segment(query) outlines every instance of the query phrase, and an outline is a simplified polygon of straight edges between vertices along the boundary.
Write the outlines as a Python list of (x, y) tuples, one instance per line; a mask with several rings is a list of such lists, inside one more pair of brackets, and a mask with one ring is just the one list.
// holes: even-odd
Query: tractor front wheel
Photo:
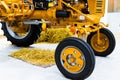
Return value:
[(105, 28), (101, 28), (103, 29), (100, 29), (99, 33), (99, 37), (100, 43), (98, 43), (98, 33), (96, 32), (94, 32), (89, 35), (88, 36), (87, 41), (93, 49), (95, 54), (95, 55), (99, 56), (103, 56), (104, 57), (110, 54), (111, 54), (115, 47), (115, 40), (114, 36), (111, 31)]
[(90, 46), (87, 43), (80, 39), (76, 38), (68, 38), (66, 39), (61, 42), (60, 43), (57, 48), (55, 52), (55, 58), (56, 64), (61, 73), (66, 77), (71, 79), (74, 80), (83, 80), (89, 76), (90, 76), (90, 75), (93, 71), (95, 64), (95, 60), (94, 53)]

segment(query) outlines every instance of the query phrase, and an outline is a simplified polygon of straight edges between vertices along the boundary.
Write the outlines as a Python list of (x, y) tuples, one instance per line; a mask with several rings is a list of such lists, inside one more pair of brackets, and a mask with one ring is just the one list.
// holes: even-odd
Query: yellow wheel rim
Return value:
[(109, 46), (109, 42), (110, 43), (108, 38), (105, 34), (101, 33), (100, 34), (100, 43), (98, 44), (97, 38), (97, 34), (93, 35), (93, 37), (91, 39), (91, 45), (94, 50), (98, 52), (103, 52), (107, 50)]
[(77, 48), (73, 46), (69, 46), (69, 47), (64, 48), (61, 54), (61, 61), (62, 65), (68, 72), (73, 73), (77, 73), (81, 72), (84, 68), (85, 64), (85, 58), (82, 52)]

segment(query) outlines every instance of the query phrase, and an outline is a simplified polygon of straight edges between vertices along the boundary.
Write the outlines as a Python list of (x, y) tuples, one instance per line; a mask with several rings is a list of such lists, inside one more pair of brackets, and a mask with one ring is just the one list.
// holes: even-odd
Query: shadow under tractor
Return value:
[[(0, 0), (0, 18), (2, 25), (2, 30), (4, 31), (4, 35), (6, 36), (8, 40), (12, 42), (12, 44), (19, 46), (28, 46), (32, 44), (39, 38), (41, 31), (45, 29), (45, 27), (41, 27), (43, 23), (47, 24), (50, 26), (54, 26), (58, 27), (65, 26), (74, 27), (76, 31), (77, 37), (73, 37), (67, 38), (60, 42), (56, 49), (55, 54), (55, 59), (57, 67), (64, 76), (73, 80), (81, 80), (85, 79), (90, 76), (94, 69), (95, 63), (95, 59), (94, 54), (98, 56), (104, 56), (104, 57), (110, 54), (111, 54), (114, 49), (115, 45), (115, 40), (114, 36), (111, 31), (106, 28), (108, 26), (105, 24), (100, 22), (100, 18), (104, 17), (105, 11), (105, 0)], [(82, 35), (87, 35), (87, 36), (86, 40), (81, 39)], [(41, 20), (43, 19), (44, 21)]]

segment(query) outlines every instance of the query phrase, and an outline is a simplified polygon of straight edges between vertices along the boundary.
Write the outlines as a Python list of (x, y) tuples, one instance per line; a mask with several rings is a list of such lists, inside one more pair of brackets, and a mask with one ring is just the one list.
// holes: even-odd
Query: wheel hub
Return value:
[(61, 56), (61, 61), (62, 65), (65, 69), (71, 73), (78, 73), (82, 71), (84, 67), (85, 63), (85, 59), (81, 51), (77, 48), (73, 46), (68, 46), (70, 47), (65, 47), (67, 48), (63, 49)]
[(92, 37), (91, 41), (91, 45), (94, 50), (98, 52), (103, 52), (107, 50), (109, 46), (109, 40), (107, 36), (101, 33), (100, 35), (100, 39), (98, 43), (97, 38), (97, 34)]
[(71, 54), (67, 56), (67, 61), (71, 66), (75, 66), (76, 62), (76, 58)]

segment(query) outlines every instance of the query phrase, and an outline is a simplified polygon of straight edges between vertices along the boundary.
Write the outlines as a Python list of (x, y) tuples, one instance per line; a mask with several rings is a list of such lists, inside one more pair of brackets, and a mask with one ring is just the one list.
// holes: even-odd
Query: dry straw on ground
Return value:
[(27, 62), (31, 64), (37, 65), (38, 66), (47, 67), (55, 64), (54, 57), (54, 51), (48, 50), (44, 50), (33, 48), (24, 48), (22, 49), (12, 53), (10, 56), (16, 58)]
[(37, 41), (37, 43), (42, 42), (56, 43), (57, 43), (68, 37), (74, 36), (73, 35), (71, 31), (70, 33), (70, 30), (66, 28), (49, 28), (45, 31), (42, 31), (40, 37)]

